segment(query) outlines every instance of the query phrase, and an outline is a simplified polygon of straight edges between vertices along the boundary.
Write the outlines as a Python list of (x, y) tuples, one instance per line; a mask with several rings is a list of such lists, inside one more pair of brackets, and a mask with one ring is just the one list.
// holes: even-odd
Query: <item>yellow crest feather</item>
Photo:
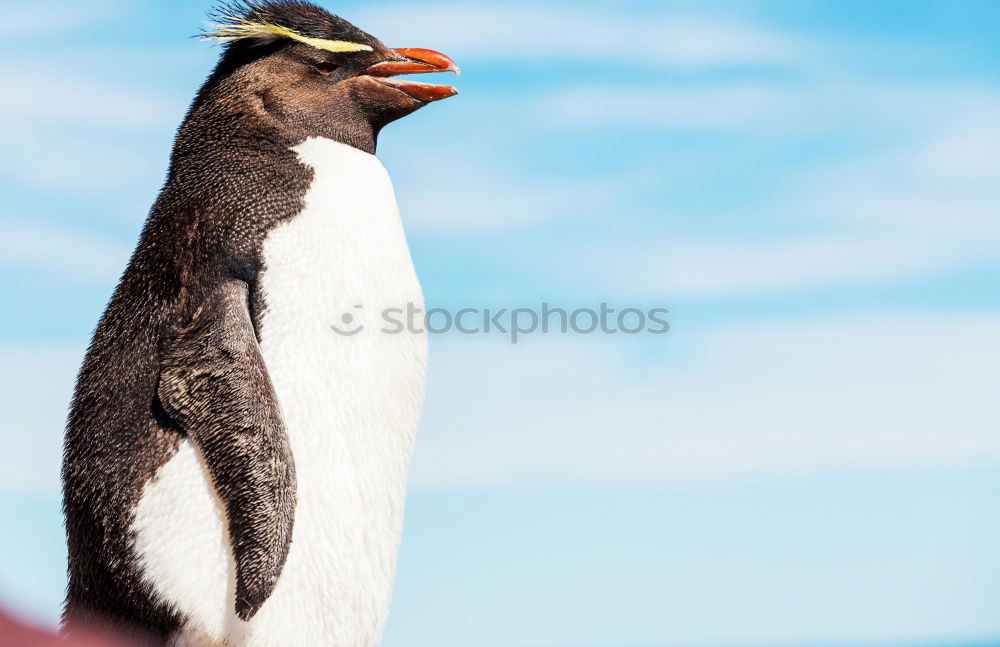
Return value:
[(309, 37), (282, 26), (263, 22), (255, 22), (241, 18), (225, 16), (224, 20), (231, 22), (216, 24), (208, 24), (210, 30), (205, 34), (204, 39), (225, 42), (232, 42), (245, 39), (251, 39), (272, 40), (280, 38), (287, 38), (323, 50), (333, 52), (345, 52), (372, 51), (372, 46), (348, 41), (331, 40)]

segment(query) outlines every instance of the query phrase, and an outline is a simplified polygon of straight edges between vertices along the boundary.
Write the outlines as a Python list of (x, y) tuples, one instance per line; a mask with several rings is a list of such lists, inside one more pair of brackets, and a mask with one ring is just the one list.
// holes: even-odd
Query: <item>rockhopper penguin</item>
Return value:
[(63, 474), (70, 579), (64, 618), (67, 630), (90, 623), (108, 624), (158, 645), (365, 647), (377, 645), (389, 605), (401, 528), (407, 470), (423, 395), (427, 340), (420, 334), (336, 334), (344, 313), (373, 312), (423, 301), (387, 174), (375, 155), (377, 134), (386, 124), (457, 92), (453, 88), (392, 78), (401, 74), (459, 70), (450, 58), (428, 49), (392, 49), (344, 20), (302, 0), (263, 0), (224, 4), (207, 35), (226, 44), (220, 62), (197, 95), (178, 133), (165, 186), (151, 211), (137, 248), (100, 322), (78, 378), (65, 444)]

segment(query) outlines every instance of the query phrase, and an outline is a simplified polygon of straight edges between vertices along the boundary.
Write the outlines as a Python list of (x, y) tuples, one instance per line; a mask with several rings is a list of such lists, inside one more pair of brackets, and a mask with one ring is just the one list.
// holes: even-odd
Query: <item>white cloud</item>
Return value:
[[(19, 185), (26, 185), (45, 195), (62, 194), (79, 197), (97, 194), (108, 211), (118, 210), (123, 201), (135, 203), (138, 196), (144, 196), (142, 202), (151, 201), (166, 172), (170, 145), (164, 140), (158, 155), (149, 137), (138, 141), (124, 141), (115, 137), (113, 133), (88, 133), (75, 130), (58, 133), (26, 126), (6, 138), (9, 146), (0, 150), (0, 172)], [(130, 214), (132, 218), (140, 217), (147, 207), (143, 206), (141, 212)], [(137, 187), (146, 193), (133, 192)]]
[(676, 328), (662, 343), (684, 345), (667, 351), (654, 365), (637, 366), (624, 360), (630, 350), (591, 337), (563, 342), (529, 339), (518, 348), (470, 338), (439, 340), (433, 347), (429, 401), (417, 455), (414, 483), (424, 486), (575, 481), (611, 483), (681, 481), (843, 470), (971, 463), (1000, 459), (999, 415), (993, 405), (1000, 348), (995, 343), (1000, 317), (931, 316), (917, 313), (754, 324), (701, 332)]
[(599, 127), (634, 128), (664, 128), (698, 132), (719, 130), (763, 137), (837, 133), (842, 136), (860, 134), (880, 138), (890, 134), (925, 135), (928, 128), (941, 129), (965, 122), (995, 123), (1000, 104), (1000, 91), (990, 86), (950, 83), (944, 84), (877, 82), (855, 77), (833, 76), (809, 69), (801, 80), (710, 81), (692, 85), (595, 83), (557, 88), (539, 99), (552, 127), (579, 129)]
[[(443, 152), (433, 171), (435, 182), (427, 182), (428, 170), (425, 159), (412, 159), (413, 164), (405, 164), (393, 168), (393, 177), (403, 215), (409, 231), (442, 236), (466, 236), (523, 230), (549, 220), (570, 216), (577, 219), (603, 214), (616, 208), (616, 201), (623, 195), (650, 182), (648, 175), (613, 175), (584, 182), (578, 178), (557, 176), (553, 173), (543, 178), (531, 177), (505, 165), (488, 161), (473, 162), (469, 151)], [(448, 159), (464, 162), (449, 164)], [(443, 188), (441, 178), (447, 179)]]
[(59, 70), (57, 83), (51, 70), (34, 67), (31, 62), (13, 63), (8, 59), (0, 69), (0, 77), (9, 89), (0, 105), (0, 117), (23, 124), (44, 125), (49, 127), (60, 124), (68, 124), (79, 127), (103, 127), (118, 130), (157, 127), (171, 127), (183, 110), (176, 101), (148, 95), (129, 85), (111, 84), (94, 75), (80, 76), (72, 68)]
[(473, 6), (445, 3), (419, 7), (395, 5), (361, 10), (347, 17), (373, 32), (390, 45), (418, 40), (429, 43), (459, 59), (544, 60), (544, 65), (556, 61), (613, 60), (635, 66), (667, 66), (690, 67), (783, 63), (792, 62), (799, 54), (801, 44), (786, 36), (747, 23), (721, 18), (660, 13), (583, 11), (573, 4), (561, 9), (533, 5)]
[(0, 344), (0, 392), (0, 410), (4, 411), (2, 439), (4, 451), (0, 453), (0, 492), (58, 492), (63, 433), (76, 374), (84, 353), (82, 345), (14, 344)]
[[(547, 482), (646, 483), (732, 479), (858, 469), (957, 465), (1000, 460), (999, 414), (993, 404), (1000, 349), (995, 343), (1000, 317), (946, 316), (916, 313), (759, 323), (698, 332), (679, 325), (659, 343), (668, 345), (657, 361), (634, 363), (637, 340), (527, 338), (516, 347), (480, 338), (436, 338), (433, 344), (429, 397), (418, 444), (413, 483), (424, 487)], [(76, 371), (83, 356), (82, 345), (13, 345), (0, 346), (0, 405), (5, 413), (0, 491), (53, 491), (57, 488), (62, 432)]]
[(39, 272), (57, 276), (68, 282), (105, 284), (115, 281), (124, 268), (130, 253), (127, 246), (102, 238), (90, 235), (70, 232), (64, 229), (49, 226), (6, 223), (0, 226), (0, 268), (27, 267)]
[[(9, 89), (0, 105), (0, 119), (18, 126), (8, 132), (0, 156), (0, 171), (17, 183), (30, 185), (61, 193), (106, 193), (108, 189), (120, 190), (149, 178), (159, 181), (166, 166), (166, 147), (155, 157), (154, 146), (161, 139), (168, 139), (184, 111), (184, 103), (148, 92), (148, 86), (125, 73), (118, 78), (133, 79), (132, 83), (109, 83), (105, 78), (108, 68), (79, 63), (83, 57), (49, 56), (48, 62), (36, 57), (29, 61), (6, 60), (0, 67), (0, 82)], [(59, 82), (53, 82), (52, 67), (59, 67)], [(128, 52), (122, 51), (122, 61), (129, 61)]]
[[(622, 297), (665, 299), (712, 299), (773, 294), (846, 286), (882, 285), (903, 280), (922, 279), (948, 270), (995, 261), (1000, 253), (1000, 244), (994, 234), (977, 227), (958, 236), (929, 225), (923, 232), (905, 228), (888, 232), (863, 232), (748, 240), (679, 236), (650, 238), (642, 242), (620, 239), (582, 245), (567, 245), (556, 255), (558, 276), (564, 283), (581, 283)], [(872, 208), (902, 209), (901, 217), (911, 216), (915, 222), (928, 221), (917, 204), (907, 211), (903, 202), (870, 203)], [(944, 209), (931, 212), (931, 217), (974, 218), (975, 214)], [(602, 262), (595, 268), (594, 259)]]
[(790, 93), (786, 90), (765, 84), (741, 82), (704, 87), (682, 88), (621, 87), (612, 85), (573, 87), (560, 90), (542, 98), (543, 109), (549, 113), (552, 124), (562, 127), (619, 127), (632, 128), (671, 127), (697, 131), (710, 130), (743, 130), (756, 127), (774, 116), (776, 112), (788, 110)]
[(985, 180), (996, 184), (1000, 179), (1000, 120), (995, 113), (990, 117), (963, 120), (931, 142), (915, 155), (914, 161), (918, 169), (930, 176), (942, 177), (961, 182)]
[(115, 0), (92, 0), (84, 4), (73, 2), (57, 1), (38, 5), (23, 4), (4, 7), (4, 19), (0, 24), (0, 36), (10, 40), (20, 39), (29, 40), (36, 40), (39, 34), (51, 35), (57, 33), (79, 29), (88, 25), (100, 22), (117, 11), (123, 3)]
[(601, 278), (586, 274), (589, 280), (617, 294), (640, 298), (652, 295), (667, 299), (713, 298), (776, 293), (848, 285), (863, 285), (931, 275), (954, 265), (957, 260), (967, 261), (988, 257), (988, 250), (978, 250), (977, 257), (968, 245), (928, 239), (909, 239), (884, 236), (841, 235), (761, 241), (732, 241), (684, 238), (637, 243), (632, 242), (585, 246), (563, 255), (562, 274), (566, 281), (593, 266), (593, 258), (601, 258)]
[[(800, 104), (798, 129), (851, 120), (846, 116), (853, 112), (856, 123), (871, 120), (868, 128), (891, 123), (894, 105), (900, 116), (891, 127), (906, 133), (892, 144), (873, 138), (882, 148), (844, 161), (808, 170), (793, 170), (787, 183), (779, 184), (763, 206), (747, 205), (745, 218), (781, 219), (804, 228), (806, 233), (790, 234), (787, 225), (768, 235), (661, 233), (640, 241), (615, 237), (562, 247), (558, 269), (564, 281), (585, 281), (617, 294), (663, 298), (716, 298), (777, 293), (816, 288), (878, 284), (930, 276), (943, 271), (995, 261), (1000, 255), (1000, 119), (1000, 93), (979, 89), (930, 88), (922, 87), (848, 92), (836, 116), (817, 104), (811, 110)], [(677, 113), (664, 109), (662, 118), (690, 130), (701, 126), (745, 128), (762, 116), (734, 100), (698, 117), (697, 106), (704, 98), (694, 98)], [(781, 119), (777, 113), (767, 116), (765, 128), (784, 128), (791, 116)], [(767, 105), (786, 113), (796, 101), (775, 101)], [(598, 271), (592, 270), (594, 257), (605, 260)], [(586, 101), (568, 100), (567, 110)], [(903, 107), (911, 101), (916, 107), (909, 111)]]

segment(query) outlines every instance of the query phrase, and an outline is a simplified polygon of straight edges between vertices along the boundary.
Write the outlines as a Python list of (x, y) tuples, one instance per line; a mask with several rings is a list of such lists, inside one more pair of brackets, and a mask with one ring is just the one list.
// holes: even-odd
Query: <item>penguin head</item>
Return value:
[(301, 0), (242, 0), (221, 5), (203, 37), (225, 43), (224, 55), (194, 102), (192, 114), (201, 107), (231, 109), (243, 115), (253, 114), (255, 128), (262, 125), (279, 130), (289, 138), (299, 140), (312, 136), (327, 137), (373, 152), (377, 135), (384, 126), (433, 102), (458, 94), (454, 87), (398, 79), (398, 75), (461, 71), (448, 56), (427, 49), (389, 48), (376, 38), (314, 4)]

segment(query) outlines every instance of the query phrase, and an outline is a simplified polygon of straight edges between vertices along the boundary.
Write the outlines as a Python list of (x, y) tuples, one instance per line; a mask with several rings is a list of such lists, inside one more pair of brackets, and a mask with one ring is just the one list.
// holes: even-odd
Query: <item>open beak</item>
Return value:
[(377, 63), (362, 71), (358, 76), (368, 76), (376, 81), (399, 90), (420, 101), (429, 102), (441, 100), (458, 94), (458, 90), (451, 86), (423, 83), (393, 78), (397, 75), (450, 72), (460, 75), (460, 70), (452, 59), (436, 51), (416, 48), (399, 48), (392, 51), (402, 59)]

